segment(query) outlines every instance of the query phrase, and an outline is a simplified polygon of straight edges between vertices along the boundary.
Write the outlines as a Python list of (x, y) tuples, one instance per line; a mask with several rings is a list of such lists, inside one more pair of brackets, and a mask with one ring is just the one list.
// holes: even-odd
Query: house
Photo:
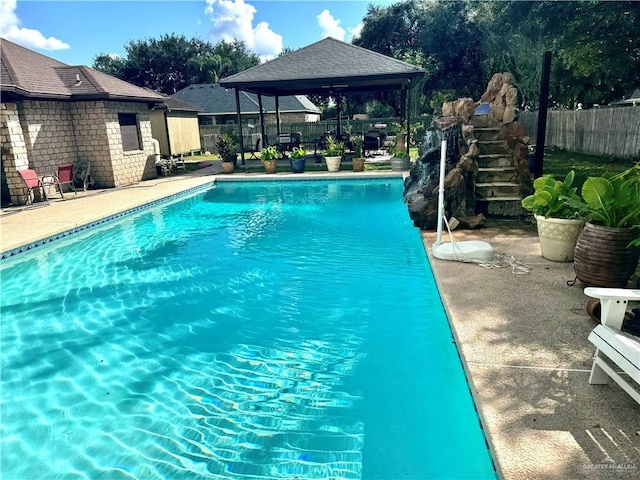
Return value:
[[(200, 125), (237, 124), (237, 114), (235, 93), (233, 89), (226, 89), (216, 84), (193, 84), (173, 94), (171, 98), (181, 100), (200, 107), (199, 118)], [(292, 95), (279, 97), (279, 107), (282, 123), (307, 122), (316, 122), (320, 120), (320, 110), (305, 95)], [(243, 125), (251, 124), (256, 125), (260, 124), (259, 113), (259, 103), (257, 95), (247, 92), (240, 92), (239, 97)], [(262, 99), (262, 106), (265, 113), (265, 123), (276, 123), (276, 114), (275, 97), (265, 95)]]
[(158, 139), (161, 155), (168, 157), (200, 151), (201, 147), (198, 120), (198, 114), (202, 109), (186, 102), (166, 96), (162, 105), (154, 107), (150, 114), (151, 127), (153, 138)]
[(2, 38), (0, 82), (0, 129), (2, 133), (2, 165), (3, 203), (21, 204), (25, 201), (26, 189), (17, 171), (24, 169), (34, 169), (40, 176), (55, 173), (58, 166), (72, 164), (81, 159), (90, 161), (91, 180), (99, 187), (115, 187), (134, 183), (157, 176), (154, 160), (150, 111), (157, 105), (162, 105), (165, 97), (149, 90), (136, 86), (85, 66), (70, 66)]

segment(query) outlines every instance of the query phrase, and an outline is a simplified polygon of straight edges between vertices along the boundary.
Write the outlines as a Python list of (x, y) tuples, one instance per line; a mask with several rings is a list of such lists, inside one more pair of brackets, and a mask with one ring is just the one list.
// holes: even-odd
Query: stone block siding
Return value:
[(20, 123), (17, 104), (13, 103), (0, 103), (0, 141), (2, 160), (3, 176), (6, 180), (12, 204), (21, 204), (26, 201), (27, 189), (22, 179), (16, 171), (29, 168), (29, 163), (26, 145)]
[(113, 173), (112, 156), (106, 127), (107, 111), (107, 101), (91, 101), (89, 102), (75, 102), (68, 104), (72, 114), (77, 148), (78, 158), (87, 159), (90, 163), (90, 177), (98, 187), (112, 187), (116, 186)]
[[(41, 176), (57, 172), (57, 166), (72, 164), (81, 158), (89, 160), (92, 180), (98, 187), (114, 187), (135, 183), (145, 179), (155, 178), (156, 172), (154, 160), (151, 127), (148, 104), (138, 102), (84, 101), (67, 102), (63, 101), (24, 100), (14, 103), (3, 103), (1, 120), (3, 165), (12, 203), (24, 203), (19, 199), (25, 196), (26, 190), (17, 170), (28, 168), (34, 169)], [(142, 149), (124, 153), (118, 117), (118, 113), (136, 113)]]
[[(156, 177), (157, 173), (156, 169), (152, 139), (151, 123), (147, 104), (143, 103), (121, 102), (111, 102), (107, 105), (106, 116), (106, 130), (109, 141), (115, 186), (125, 185)], [(142, 150), (128, 151), (123, 151), (122, 139), (118, 117), (118, 113), (135, 113), (137, 121)]]
[(20, 122), (26, 146), (29, 166), (37, 172), (39, 176), (55, 174), (59, 165), (72, 165), (77, 157), (77, 153), (72, 123), (72, 117), (66, 102), (48, 101), (25, 100), (17, 103)]

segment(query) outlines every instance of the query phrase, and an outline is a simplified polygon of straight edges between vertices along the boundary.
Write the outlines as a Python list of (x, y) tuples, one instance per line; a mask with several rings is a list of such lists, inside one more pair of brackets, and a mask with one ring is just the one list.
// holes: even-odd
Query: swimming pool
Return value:
[(143, 479), (258, 478), (411, 478), (496, 478), (493, 466), (418, 231), (412, 227), (402, 200), (402, 180), (385, 180), (225, 183), (176, 202), (160, 205), (2, 262), (2, 478)]

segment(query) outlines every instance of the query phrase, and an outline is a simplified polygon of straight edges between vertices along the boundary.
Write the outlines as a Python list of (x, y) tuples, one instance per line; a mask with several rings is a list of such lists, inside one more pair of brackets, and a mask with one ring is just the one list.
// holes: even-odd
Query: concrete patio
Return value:
[[(595, 324), (584, 311), (587, 299), (580, 284), (568, 287), (567, 282), (574, 279), (573, 264), (549, 262), (541, 257), (535, 228), (521, 223), (501, 222), (480, 230), (455, 232), (456, 240), (478, 239), (490, 242), (497, 252), (511, 256), (530, 267), (529, 273), (515, 275), (509, 267), (486, 269), (476, 265), (435, 259), (429, 254), (436, 233), (422, 232), (423, 241), (466, 368), (470, 384), (500, 475), (506, 479), (630, 479), (640, 477), (640, 406), (617, 385), (589, 386), (588, 379), (594, 348), (586, 339)], [(4, 252), (159, 199), (215, 181), (235, 180), (300, 179), (301, 175), (279, 173), (275, 175), (236, 173), (230, 176), (219, 175), (219, 161), (210, 167), (186, 174), (160, 178), (127, 187), (70, 194), (61, 201), (57, 195), (48, 203), (2, 209), (0, 217), (0, 251)], [(329, 178), (400, 176), (396, 171), (357, 173), (307, 172), (304, 177)]]

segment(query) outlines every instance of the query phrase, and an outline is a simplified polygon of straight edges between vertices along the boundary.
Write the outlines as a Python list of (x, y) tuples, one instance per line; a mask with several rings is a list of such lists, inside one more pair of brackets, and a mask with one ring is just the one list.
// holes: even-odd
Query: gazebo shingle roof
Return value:
[(273, 60), (220, 80), (220, 86), (269, 95), (281, 95), (359, 91), (371, 91), (396, 90), (423, 75), (425, 70), (405, 62), (329, 37)]

